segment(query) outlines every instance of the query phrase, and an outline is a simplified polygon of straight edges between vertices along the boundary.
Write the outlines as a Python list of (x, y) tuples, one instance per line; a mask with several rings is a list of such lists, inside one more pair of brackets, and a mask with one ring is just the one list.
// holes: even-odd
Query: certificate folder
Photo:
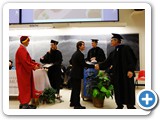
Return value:
[(44, 63), (43, 68), (48, 68), (54, 65), (52, 64), (54, 63), (49, 63), (51, 64), (45, 64)]

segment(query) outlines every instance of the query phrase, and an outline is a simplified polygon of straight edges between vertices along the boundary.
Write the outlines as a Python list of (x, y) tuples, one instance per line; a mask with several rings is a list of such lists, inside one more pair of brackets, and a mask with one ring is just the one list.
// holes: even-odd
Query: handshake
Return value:
[(34, 68), (34, 70), (40, 69), (40, 65), (36, 65)]
[[(132, 71), (128, 71), (127, 74), (128, 78), (132, 78), (133, 76), (133, 72)], [(95, 64), (94, 68), (97, 70), (101, 69), (99, 68), (99, 64)], [(110, 68), (111, 70), (113, 66), (111, 64)]]
[(99, 68), (99, 64), (95, 64), (94, 68), (97, 70), (101, 69)]

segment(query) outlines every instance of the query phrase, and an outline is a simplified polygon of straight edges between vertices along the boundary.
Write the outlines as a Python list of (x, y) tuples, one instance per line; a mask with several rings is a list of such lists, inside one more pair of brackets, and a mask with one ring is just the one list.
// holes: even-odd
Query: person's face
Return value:
[(9, 64), (10, 68), (12, 65), (12, 63), (10, 61)]
[(92, 46), (93, 48), (97, 47), (97, 43), (96, 42), (92, 42)]
[(81, 47), (80, 45), (80, 49), (81, 51), (85, 50), (85, 43), (82, 43)]
[(57, 49), (57, 45), (55, 43), (51, 43), (51, 48), (52, 50), (56, 50)]
[(24, 43), (22, 44), (27, 47), (29, 44), (30, 40), (29, 40)]
[(112, 38), (111, 41), (111, 46), (115, 47), (115, 46), (119, 45), (118, 39), (114, 38)]

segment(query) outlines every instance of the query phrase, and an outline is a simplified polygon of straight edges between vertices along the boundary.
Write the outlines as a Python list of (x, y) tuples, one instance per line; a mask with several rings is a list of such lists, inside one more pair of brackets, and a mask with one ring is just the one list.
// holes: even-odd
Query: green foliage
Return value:
[(39, 98), (39, 101), (45, 103), (50, 104), (51, 103), (55, 103), (55, 96), (56, 90), (52, 88), (45, 88), (42, 94)]
[(92, 77), (92, 79), (87, 86), (88, 92), (88, 93), (92, 94), (92, 96), (100, 99), (104, 99), (105, 97), (107, 98), (112, 97), (112, 93), (113, 89), (114, 89), (112, 84), (109, 82), (111, 82), (109, 77), (108, 74), (102, 71), (99, 71), (98, 75), (96, 77)]

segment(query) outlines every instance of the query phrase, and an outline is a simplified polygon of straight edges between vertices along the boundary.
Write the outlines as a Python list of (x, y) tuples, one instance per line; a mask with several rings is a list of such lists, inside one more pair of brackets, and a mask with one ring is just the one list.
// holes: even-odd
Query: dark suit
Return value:
[(83, 53), (79, 50), (77, 50), (72, 56), (70, 62), (70, 63), (72, 66), (71, 77), (72, 85), (72, 89), (70, 102), (73, 104), (75, 105), (73, 106), (80, 106), (80, 97), (81, 83), (81, 79), (83, 79), (84, 73), (83, 73), (84, 71), (84, 67), (87, 67), (94, 68), (94, 65), (89, 65), (85, 63), (84, 57)]

